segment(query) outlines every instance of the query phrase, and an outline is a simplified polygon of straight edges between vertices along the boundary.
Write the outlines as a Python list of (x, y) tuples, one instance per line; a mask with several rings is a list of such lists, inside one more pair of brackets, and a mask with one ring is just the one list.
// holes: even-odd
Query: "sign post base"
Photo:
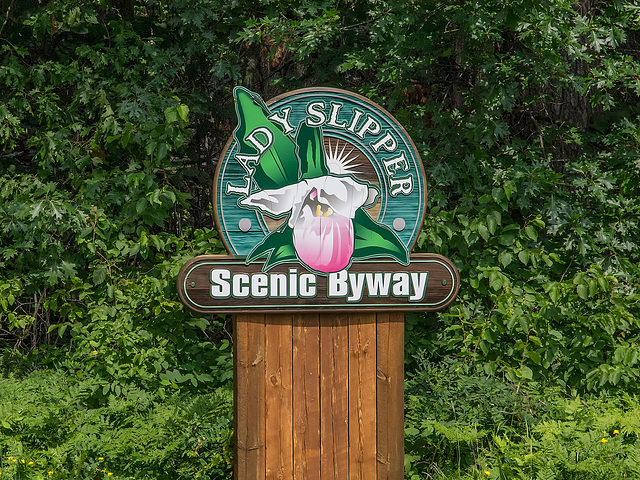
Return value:
[(237, 314), (234, 319), (234, 351), (235, 469), (234, 478), (241, 480), (288, 479), (357, 480), (402, 480), (404, 473), (404, 313), (340, 313), (275, 314)]

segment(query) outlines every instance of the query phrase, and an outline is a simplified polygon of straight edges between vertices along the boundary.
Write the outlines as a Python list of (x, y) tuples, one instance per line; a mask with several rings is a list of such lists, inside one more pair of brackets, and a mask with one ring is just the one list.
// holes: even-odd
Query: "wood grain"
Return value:
[(321, 463), (320, 454), (320, 436), (321, 432), (320, 421), (320, 341), (319, 318), (318, 314), (294, 315), (293, 324), (293, 418), (294, 423), (293, 436), (294, 480), (320, 480)]
[[(232, 288), (229, 279), (231, 275), (245, 275), (251, 278), (259, 276), (270, 283), (269, 275), (283, 274), (288, 275), (300, 266), (296, 264), (281, 264), (274, 267), (267, 274), (261, 273), (262, 264), (254, 263), (247, 265), (243, 259), (219, 255), (205, 255), (194, 258), (185, 263), (178, 276), (177, 283), (178, 293), (182, 302), (192, 310), (202, 313), (255, 313), (259, 312), (277, 315), (284, 312), (300, 313), (319, 312), (328, 313), (347, 312), (356, 314), (362, 312), (432, 311), (444, 309), (455, 299), (460, 285), (459, 274), (452, 262), (444, 257), (434, 254), (412, 254), (410, 265), (401, 265), (392, 260), (364, 261), (352, 264), (349, 268), (349, 274), (364, 275), (387, 275), (385, 283), (391, 286), (388, 291), (389, 295), (370, 294), (368, 286), (364, 287), (360, 301), (348, 301), (349, 295), (333, 297), (327, 295), (327, 276), (316, 275), (313, 280), (315, 284), (315, 296), (306, 298), (293, 293), (282, 296), (273, 296), (266, 287), (259, 296), (247, 296), (252, 290), (244, 290), (243, 296)], [(388, 276), (395, 274), (414, 275), (428, 274), (424, 296), (411, 301), (409, 293), (393, 295), (395, 281)], [(230, 291), (224, 291), (219, 282), (215, 287), (220, 297), (212, 297), (212, 272), (218, 272), (219, 276), (223, 270), (229, 277), (224, 280)]]
[(293, 423), (292, 412), (293, 408), (292, 389), (292, 315), (269, 315), (265, 327), (266, 344), (265, 353), (265, 375), (262, 380), (265, 384), (265, 465), (266, 480), (289, 479), (293, 478)]
[(299, 480), (402, 480), (404, 467), (404, 391), (404, 313), (355, 314), (239, 315), (234, 324), (234, 345), (236, 457), (234, 477), (240, 480), (292, 479)]
[(264, 374), (265, 364), (264, 360), (265, 346), (265, 315), (237, 315), (234, 324), (234, 377), (235, 381), (234, 396), (234, 419), (236, 440), (235, 444), (236, 466), (236, 477), (245, 480), (261, 480), (265, 478), (265, 389)]
[(370, 480), (376, 477), (376, 343), (376, 328), (375, 315), (365, 314), (351, 314), (349, 318), (349, 433), (350, 450), (349, 457), (350, 480)]
[(348, 317), (344, 315), (321, 314), (320, 319), (320, 348), (321, 360), (320, 364), (321, 374), (320, 393), (321, 415), (321, 480), (343, 480), (349, 478), (349, 384), (348, 380), (349, 372), (349, 336)]
[(404, 314), (400, 313), (384, 314), (377, 314), (377, 339), (376, 343), (377, 353), (377, 474), (377, 480), (402, 480), (404, 476)]

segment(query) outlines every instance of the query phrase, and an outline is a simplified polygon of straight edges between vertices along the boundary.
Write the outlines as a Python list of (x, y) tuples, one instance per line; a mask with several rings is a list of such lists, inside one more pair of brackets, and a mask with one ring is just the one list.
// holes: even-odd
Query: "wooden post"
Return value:
[(234, 322), (234, 377), (235, 381), (234, 396), (234, 407), (235, 411), (234, 420), (236, 437), (235, 450), (236, 478), (264, 478), (265, 470), (265, 342), (266, 338), (265, 315), (253, 314), (243, 316), (241, 321)]
[(403, 476), (403, 419), (404, 313), (317, 314), (272, 314), (264, 315), (240, 314), (235, 317), (234, 341), (236, 449), (235, 477), (239, 480), (291, 479), (300, 480), (401, 480)]

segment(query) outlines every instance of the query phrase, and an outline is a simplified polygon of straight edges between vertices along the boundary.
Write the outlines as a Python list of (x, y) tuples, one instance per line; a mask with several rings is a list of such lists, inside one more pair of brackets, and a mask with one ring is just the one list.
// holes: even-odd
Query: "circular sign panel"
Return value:
[(293, 91), (265, 103), (258, 95), (242, 87), (234, 89), (238, 125), (221, 156), (214, 183), (215, 220), (229, 254), (248, 262), (264, 262), (263, 271), (282, 263), (300, 263), (310, 271), (323, 275), (339, 271), (360, 260), (373, 259), (391, 259), (403, 265), (409, 264), (409, 254), (422, 227), (426, 202), (426, 187), (422, 162), (413, 143), (404, 129), (386, 110), (362, 96), (340, 89), (316, 88)]

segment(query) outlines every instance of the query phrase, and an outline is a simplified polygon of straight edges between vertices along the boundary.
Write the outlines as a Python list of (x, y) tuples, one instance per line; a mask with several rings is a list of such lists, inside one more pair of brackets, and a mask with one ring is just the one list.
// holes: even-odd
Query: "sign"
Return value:
[(422, 162), (408, 134), (386, 110), (363, 97), (343, 90), (320, 88), (298, 90), (273, 99), (267, 105), (257, 94), (237, 86), (234, 93), (238, 125), (221, 155), (214, 182), (214, 207), (216, 222), (229, 256), (202, 256), (191, 260), (182, 268), (178, 280), (178, 291), (183, 302), (194, 310), (203, 313), (313, 309), (347, 310), (434, 310), (444, 308), (454, 299), (459, 287), (459, 277), (454, 265), (442, 256), (425, 254), (409, 255), (423, 224), (427, 195)]

